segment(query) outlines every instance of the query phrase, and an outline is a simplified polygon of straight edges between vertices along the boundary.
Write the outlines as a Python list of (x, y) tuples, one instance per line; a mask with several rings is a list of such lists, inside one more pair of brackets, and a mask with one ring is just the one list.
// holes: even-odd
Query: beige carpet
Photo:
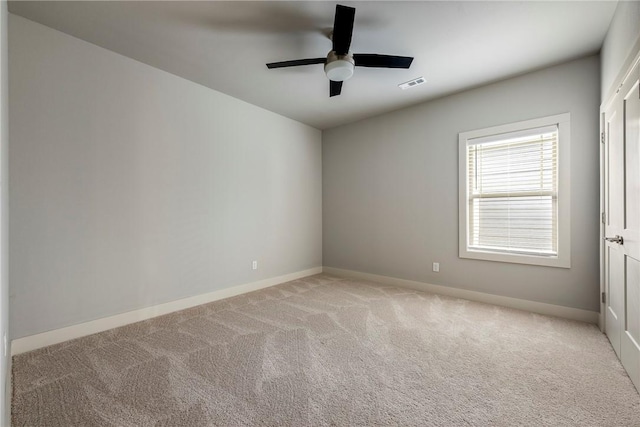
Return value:
[(595, 326), (372, 283), (319, 275), (46, 348), (14, 357), (13, 421), (15, 426), (123, 426), (290, 425), (517, 426), (640, 426), (640, 398), (605, 338)]

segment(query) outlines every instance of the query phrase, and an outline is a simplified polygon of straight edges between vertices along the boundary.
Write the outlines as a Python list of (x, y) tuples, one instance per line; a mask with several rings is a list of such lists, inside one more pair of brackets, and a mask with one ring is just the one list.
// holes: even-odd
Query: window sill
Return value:
[(553, 257), (529, 255), (502, 253), (488, 251), (472, 250), (464, 248), (461, 248), (459, 254), (460, 258), (472, 259), (499, 262), (513, 263), (562, 268), (570, 268), (570, 261), (569, 257), (563, 257), (562, 254)]

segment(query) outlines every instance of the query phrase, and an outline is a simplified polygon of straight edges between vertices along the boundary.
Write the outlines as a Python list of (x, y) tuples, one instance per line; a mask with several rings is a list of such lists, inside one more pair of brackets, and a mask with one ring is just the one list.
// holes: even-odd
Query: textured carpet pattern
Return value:
[(640, 426), (640, 398), (603, 335), (596, 326), (373, 283), (318, 275), (23, 354), (13, 358), (14, 392), (12, 410), (14, 426), (118, 426), (295, 425), (514, 426), (521, 425), (568, 426)]

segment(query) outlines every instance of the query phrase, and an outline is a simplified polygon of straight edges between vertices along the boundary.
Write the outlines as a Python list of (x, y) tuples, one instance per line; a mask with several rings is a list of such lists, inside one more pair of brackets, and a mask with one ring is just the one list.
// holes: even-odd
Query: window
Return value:
[(460, 247), (460, 258), (468, 258), (570, 268), (569, 193), (569, 113), (468, 132), (459, 133), (460, 203), (459, 209)]

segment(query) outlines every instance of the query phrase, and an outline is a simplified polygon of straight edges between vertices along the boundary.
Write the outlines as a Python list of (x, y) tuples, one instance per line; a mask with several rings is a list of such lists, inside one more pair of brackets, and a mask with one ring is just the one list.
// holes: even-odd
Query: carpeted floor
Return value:
[(640, 426), (640, 398), (602, 333), (592, 325), (382, 285), (319, 275), (146, 321), (13, 357), (14, 392), (12, 412), (14, 426), (124, 426), (289, 425), (518, 426)]

